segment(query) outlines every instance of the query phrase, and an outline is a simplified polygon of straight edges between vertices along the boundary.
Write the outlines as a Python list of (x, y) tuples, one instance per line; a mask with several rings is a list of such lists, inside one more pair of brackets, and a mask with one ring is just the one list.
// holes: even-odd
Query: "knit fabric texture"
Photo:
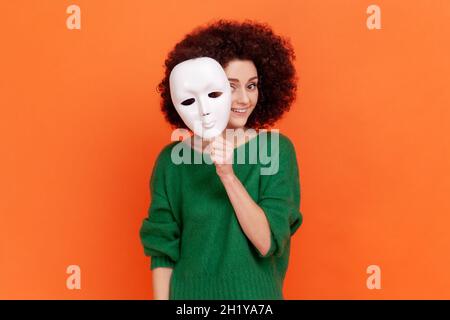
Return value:
[[(181, 141), (175, 141), (165, 146), (156, 159), (150, 179), (150, 192), (151, 200), (147, 216), (144, 220), (140, 229), (140, 238), (146, 256), (151, 256), (151, 270), (160, 267), (173, 268), (169, 291), (169, 300), (219, 300), (226, 299), (237, 300), (246, 299), (283, 300), (283, 284), (289, 261), (291, 237), (302, 224), (303, 218), (300, 209), (300, 180), (295, 148), (289, 138), (279, 132), (267, 131), (257, 135), (234, 149), (233, 169), (236, 176), (241, 182), (251, 197), (265, 213), (271, 229), (271, 246), (269, 251), (263, 256), (243, 232), (222, 182), (217, 174), (214, 163), (194, 163), (194, 157), (201, 158), (203, 154)], [(190, 158), (190, 163), (179, 163), (173, 160), (174, 155)], [(261, 150), (267, 157), (261, 157)], [(210, 156), (204, 153), (204, 160)], [(241, 163), (244, 156), (246, 163)]]

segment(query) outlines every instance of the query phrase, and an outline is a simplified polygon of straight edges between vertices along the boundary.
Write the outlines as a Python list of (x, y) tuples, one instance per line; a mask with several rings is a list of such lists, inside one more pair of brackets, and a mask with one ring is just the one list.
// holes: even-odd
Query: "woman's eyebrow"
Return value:
[[(230, 81), (240, 82), (239, 79), (233, 78), (228, 78), (229, 82)], [(246, 81), (248, 82), (258, 78), (259, 77), (255, 76), (253, 77)]]

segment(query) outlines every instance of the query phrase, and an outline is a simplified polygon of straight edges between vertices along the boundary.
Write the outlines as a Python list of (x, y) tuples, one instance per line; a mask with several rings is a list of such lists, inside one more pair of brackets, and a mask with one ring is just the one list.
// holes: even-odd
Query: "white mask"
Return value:
[(228, 124), (231, 108), (231, 91), (228, 79), (221, 65), (214, 59), (207, 57), (201, 57), (184, 61), (176, 65), (171, 72), (169, 79), (171, 96), (172, 102), (183, 121), (195, 134), (205, 139), (211, 139), (221, 134)]

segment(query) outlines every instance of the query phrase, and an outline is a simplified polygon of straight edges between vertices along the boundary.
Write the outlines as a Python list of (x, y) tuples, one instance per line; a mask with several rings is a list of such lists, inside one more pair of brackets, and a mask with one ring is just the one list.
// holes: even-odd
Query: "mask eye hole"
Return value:
[(190, 98), (190, 99), (185, 100), (182, 102), (180, 103), (183, 105), (187, 106), (192, 104), (196, 101), (195, 100), (194, 98)]
[(211, 98), (217, 98), (221, 96), (222, 94), (222, 92), (216, 91), (214, 92), (212, 92), (207, 95)]

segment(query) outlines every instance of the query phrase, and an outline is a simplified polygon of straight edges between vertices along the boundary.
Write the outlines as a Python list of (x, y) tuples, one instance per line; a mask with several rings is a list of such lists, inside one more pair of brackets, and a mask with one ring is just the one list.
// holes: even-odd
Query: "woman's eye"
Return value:
[(251, 83), (248, 87), (248, 89), (252, 89), (256, 88), (256, 84), (255, 83)]
[(192, 104), (196, 101), (195, 100), (194, 98), (190, 98), (190, 99), (185, 100), (182, 102), (180, 103), (183, 105), (187, 106)]
[(222, 94), (222, 92), (218, 92), (219, 91), (215, 92), (212, 92), (207, 95), (211, 98), (216, 98), (221, 96)]

